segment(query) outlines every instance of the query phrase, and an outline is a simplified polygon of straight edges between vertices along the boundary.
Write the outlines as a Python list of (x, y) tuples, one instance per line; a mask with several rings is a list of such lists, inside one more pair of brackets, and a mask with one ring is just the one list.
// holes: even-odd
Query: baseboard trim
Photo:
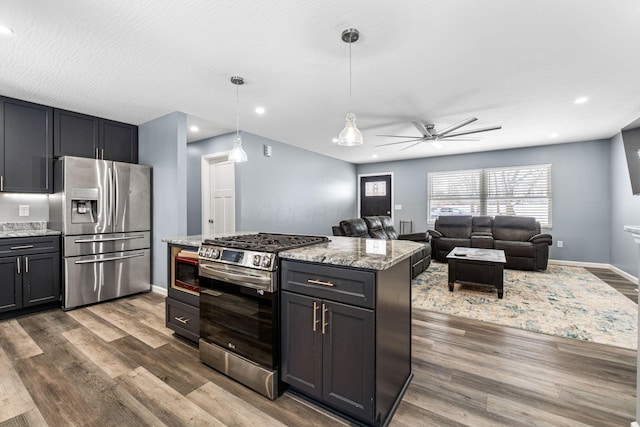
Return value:
[(160, 294), (166, 297), (167, 295), (168, 297), (168, 292), (166, 288), (155, 285), (152, 285), (152, 292)]
[(614, 272), (635, 283), (638, 283), (638, 278), (610, 264), (604, 263), (581, 262), (577, 261), (557, 260), (549, 259), (549, 264), (572, 266), (582, 267), (601, 268), (608, 269)]

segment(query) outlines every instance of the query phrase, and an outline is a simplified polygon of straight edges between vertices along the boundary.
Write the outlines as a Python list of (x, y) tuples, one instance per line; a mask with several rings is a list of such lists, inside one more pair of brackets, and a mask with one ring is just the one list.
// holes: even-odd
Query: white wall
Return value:
[(178, 112), (174, 112), (139, 126), (139, 163), (153, 166), (152, 183), (153, 200), (152, 213), (152, 283), (157, 286), (167, 288), (167, 244), (160, 239), (183, 236), (187, 235), (187, 174), (186, 141), (186, 114)]

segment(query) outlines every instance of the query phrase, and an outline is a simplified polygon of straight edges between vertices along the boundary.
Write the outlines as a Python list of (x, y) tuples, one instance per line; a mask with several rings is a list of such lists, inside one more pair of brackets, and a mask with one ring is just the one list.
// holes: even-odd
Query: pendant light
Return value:
[(247, 154), (242, 147), (242, 143), (241, 138), (239, 132), (239, 102), (238, 87), (244, 84), (244, 78), (237, 76), (231, 77), (231, 81), (236, 87), (236, 135), (234, 139), (234, 145), (231, 151), (228, 156), (228, 160), (236, 163), (245, 162), (248, 160)]
[[(344, 128), (340, 133), (338, 139), (338, 144), (344, 146), (358, 146), (363, 144), (363, 139), (362, 134), (357, 127), (355, 114), (349, 112), (346, 116), (346, 123)], [(351, 104), (351, 73), (351, 45), (359, 39), (359, 31), (355, 29), (347, 29), (342, 32), (342, 40), (349, 44), (349, 104)]]

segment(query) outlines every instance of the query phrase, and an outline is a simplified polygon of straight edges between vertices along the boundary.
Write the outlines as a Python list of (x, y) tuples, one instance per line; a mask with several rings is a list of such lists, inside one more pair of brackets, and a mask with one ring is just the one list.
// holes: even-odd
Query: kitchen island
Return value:
[[(413, 375), (411, 371), (411, 256), (423, 248), (422, 244), (409, 241), (365, 239), (331, 236), (328, 242), (278, 252), (277, 281), (280, 328), (273, 331), (280, 337), (280, 381), (293, 392), (359, 424), (378, 426), (388, 424)], [(169, 245), (169, 258), (174, 269), (175, 258), (180, 248), (195, 248), (195, 244), (203, 240), (200, 235), (165, 240)]]
[(411, 371), (411, 255), (422, 248), (421, 244), (409, 241), (365, 239), (332, 236), (329, 242), (279, 253), (281, 260), (281, 379), (295, 392), (327, 408), (362, 424), (378, 426), (389, 423), (413, 375)]

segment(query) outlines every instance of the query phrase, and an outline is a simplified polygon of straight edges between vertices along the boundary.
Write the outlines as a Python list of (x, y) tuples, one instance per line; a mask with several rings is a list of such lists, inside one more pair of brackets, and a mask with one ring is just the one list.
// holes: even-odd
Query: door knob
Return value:
[(213, 219), (209, 219), (208, 221), (211, 225), (212, 223), (213, 225), (214, 221)]

